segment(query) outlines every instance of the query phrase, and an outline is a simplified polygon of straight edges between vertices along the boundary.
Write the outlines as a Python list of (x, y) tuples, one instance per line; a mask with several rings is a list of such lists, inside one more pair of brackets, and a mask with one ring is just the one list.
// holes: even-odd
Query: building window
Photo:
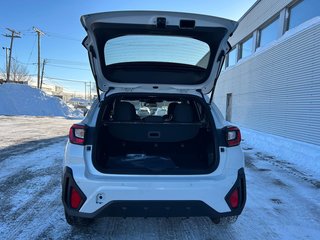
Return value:
[(223, 64), (222, 67), (222, 71), (224, 71), (226, 67), (226, 65), (227, 59), (225, 59)]
[(320, 1), (318, 0), (303, 0), (305, 1), (300, 1), (296, 4), (289, 8), (289, 13), (290, 15), (288, 29), (291, 29), (312, 18), (320, 15)]
[(259, 47), (262, 47), (278, 38), (279, 29), (280, 25), (279, 17), (278, 17), (266, 26), (259, 31), (260, 35), (259, 42)]
[(250, 37), (250, 38), (246, 40), (242, 43), (241, 44), (241, 53), (240, 58), (244, 58), (252, 54), (253, 52), (253, 36)]
[(229, 67), (235, 65), (237, 61), (237, 49), (235, 48), (231, 50), (228, 55), (227, 67)]

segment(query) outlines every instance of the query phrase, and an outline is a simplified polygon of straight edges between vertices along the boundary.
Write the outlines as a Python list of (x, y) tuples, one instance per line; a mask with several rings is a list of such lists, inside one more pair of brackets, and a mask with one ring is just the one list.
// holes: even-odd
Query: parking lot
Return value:
[(320, 182), (285, 161), (255, 150), (254, 146), (248, 146), (244, 141), (242, 145), (246, 156), (247, 194), (247, 205), (236, 223), (228, 226), (220, 225), (215, 225), (207, 218), (115, 218), (105, 218), (96, 220), (92, 225), (81, 229), (71, 227), (65, 222), (61, 198), (61, 191), (60, 186), (64, 146), (67, 138), (68, 128), (75, 121), (58, 118), (2, 117), (0, 124), (0, 129), (2, 140), (0, 147), (0, 220), (0, 239), (167, 239), (317, 239), (320, 233)]

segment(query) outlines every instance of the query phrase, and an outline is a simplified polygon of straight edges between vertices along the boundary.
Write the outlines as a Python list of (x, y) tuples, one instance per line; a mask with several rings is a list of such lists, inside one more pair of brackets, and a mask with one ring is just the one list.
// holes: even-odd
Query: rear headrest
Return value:
[(114, 111), (114, 120), (119, 121), (130, 121), (135, 120), (136, 116), (136, 113), (134, 105), (128, 102), (120, 102), (116, 104)]
[(193, 113), (192, 108), (189, 104), (185, 103), (180, 103), (182, 104), (177, 104), (175, 107), (173, 117), (173, 121), (178, 122), (190, 123), (193, 122)]
[(168, 105), (167, 115), (173, 115), (174, 114), (174, 110), (175, 108), (178, 104), (179, 103), (173, 102)]

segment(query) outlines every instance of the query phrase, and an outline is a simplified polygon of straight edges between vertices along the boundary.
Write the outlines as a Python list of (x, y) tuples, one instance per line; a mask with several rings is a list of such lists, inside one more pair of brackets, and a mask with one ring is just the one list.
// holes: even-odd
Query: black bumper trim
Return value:
[(202, 201), (189, 200), (139, 200), (122, 201), (124, 200), (111, 201), (93, 213), (82, 213), (71, 208), (64, 202), (65, 211), (70, 215), (86, 218), (115, 217), (197, 217), (204, 216), (212, 218), (218, 218), (230, 216), (236, 216), (240, 215), (244, 207), (246, 199), (245, 178), (244, 168), (238, 170), (238, 177), (234, 185), (226, 196), (227, 199), (228, 194), (236, 187), (240, 188), (241, 193), (239, 203), (239, 207), (228, 212), (220, 213), (215, 210)]
[[(226, 201), (229, 207), (235, 214), (236, 215), (240, 215), (245, 205), (246, 201), (246, 184), (244, 168), (242, 168), (238, 170), (238, 176), (236, 181), (233, 186), (225, 197), (225, 201)], [(229, 201), (230, 197), (230, 196), (235, 189), (238, 189), (238, 194), (239, 202), (238, 207), (234, 208), (233, 209)]]
[[(73, 177), (73, 173), (71, 168), (67, 167), (64, 170), (62, 182), (62, 200), (65, 210), (69, 209), (68, 210), (67, 212), (71, 214), (69, 215), (76, 215), (86, 200), (87, 199), (85, 195), (78, 186), (75, 181)], [(71, 208), (70, 200), (71, 190), (73, 188), (75, 188), (78, 193), (80, 194), (81, 198), (82, 199), (78, 208), (76, 209)]]

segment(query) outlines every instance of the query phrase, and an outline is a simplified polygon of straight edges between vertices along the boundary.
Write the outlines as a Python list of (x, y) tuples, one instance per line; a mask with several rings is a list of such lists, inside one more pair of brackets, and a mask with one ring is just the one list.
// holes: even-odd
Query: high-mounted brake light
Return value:
[(240, 144), (241, 140), (241, 135), (240, 131), (237, 127), (233, 126), (227, 126), (226, 129), (226, 140), (227, 144), (229, 147), (234, 146), (236, 146)]
[(73, 124), (71, 128), (70, 127), (69, 135), (69, 139), (71, 143), (80, 145), (84, 145), (85, 140), (85, 136), (86, 126), (83, 125)]

